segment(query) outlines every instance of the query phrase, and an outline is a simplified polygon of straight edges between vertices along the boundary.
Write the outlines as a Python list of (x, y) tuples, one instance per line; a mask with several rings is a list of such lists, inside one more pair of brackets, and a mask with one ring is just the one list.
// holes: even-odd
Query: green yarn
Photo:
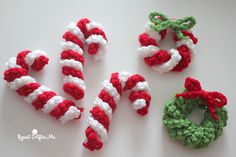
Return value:
[[(150, 26), (154, 30), (159, 32), (165, 29), (169, 28), (176, 32), (176, 36), (180, 39), (188, 38), (186, 35), (185, 37), (181, 31), (191, 29), (196, 23), (196, 21), (194, 17), (192, 16), (186, 17), (182, 19), (174, 19), (174, 20), (169, 18), (165, 15), (159, 12), (152, 12), (151, 14), (150, 12), (149, 18), (152, 23)], [(160, 18), (157, 18), (158, 17)]]
[[(166, 127), (171, 138), (179, 140), (181, 140), (185, 146), (191, 147), (194, 148), (200, 148), (208, 146), (212, 141), (217, 139), (223, 132), (223, 127), (225, 127), (227, 123), (228, 116), (227, 115), (227, 111), (225, 107), (219, 108), (216, 109), (216, 113), (219, 119), (218, 121), (214, 120), (205, 105), (203, 100), (199, 99), (184, 99), (180, 97), (167, 102), (165, 105), (164, 110), (163, 123)], [(204, 110), (204, 117), (201, 123), (199, 124), (190, 121), (186, 116), (191, 113), (192, 110), (195, 105), (199, 105), (197, 106)]]

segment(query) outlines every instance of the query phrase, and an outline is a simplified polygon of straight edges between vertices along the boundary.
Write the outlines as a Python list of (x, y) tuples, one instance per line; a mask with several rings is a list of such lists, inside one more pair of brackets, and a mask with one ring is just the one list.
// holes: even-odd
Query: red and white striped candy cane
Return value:
[(149, 93), (150, 90), (148, 84), (143, 77), (137, 74), (133, 75), (127, 72), (123, 72), (119, 73), (112, 73), (110, 80), (105, 80), (103, 83), (103, 88), (94, 102), (94, 107), (90, 111), (91, 115), (88, 119), (88, 126), (85, 131), (86, 137), (85, 142), (84, 140), (83, 146), (91, 151), (101, 149), (105, 140), (106, 140), (110, 124), (112, 117), (112, 113), (114, 112), (122, 94), (122, 91), (131, 90), (129, 97), (129, 99), (132, 103), (133, 108), (137, 111), (137, 113), (144, 116), (148, 113), (148, 109), (150, 104), (151, 97)]
[(152, 29), (151, 27), (152, 23), (149, 22), (146, 26), (146, 32), (144, 33), (139, 36), (139, 42), (141, 46), (137, 49), (140, 54), (144, 59), (145, 63), (159, 73), (163, 73), (171, 71), (179, 71), (179, 72), (188, 67), (188, 66), (191, 61), (191, 53), (195, 53), (195, 44), (196, 46), (198, 40), (197, 39), (190, 30), (185, 30), (181, 32), (185, 35), (189, 37), (190, 38), (182, 39), (180, 40), (175, 34), (174, 38), (173, 38), (176, 43), (177, 48), (176, 49), (164, 50), (160, 49), (158, 45), (159, 41), (160, 41), (165, 38), (166, 35), (169, 30), (165, 30), (158, 32)]
[(77, 100), (84, 98), (84, 92), (86, 88), (84, 81), (83, 71), (84, 61), (83, 53), (85, 48), (89, 54), (94, 57), (95, 60), (102, 58), (103, 54), (106, 52), (107, 40), (106, 36), (100, 25), (85, 18), (80, 20), (77, 24), (73, 23), (73, 22), (69, 24), (67, 31), (64, 33), (63, 38), (65, 41), (61, 43), (62, 47), (61, 57), (62, 71), (64, 77), (64, 81), (63, 90)]
[(15, 57), (10, 59), (6, 64), (7, 68), (4, 72), (4, 78), (8, 83), (10, 89), (15, 90), (20, 96), (24, 97), (25, 101), (33, 105), (36, 110), (41, 110), (45, 113), (47, 113), (54, 117), (58, 119), (63, 123), (73, 119), (79, 119), (81, 115), (83, 109), (76, 107), (73, 102), (62, 97), (57, 95), (54, 91), (36, 82), (34, 78), (28, 75), (29, 67), (33, 70), (38, 71), (42, 70), (45, 65), (47, 64), (49, 59), (45, 56), (45, 52), (38, 50), (32, 51), (26, 50), (21, 52)]

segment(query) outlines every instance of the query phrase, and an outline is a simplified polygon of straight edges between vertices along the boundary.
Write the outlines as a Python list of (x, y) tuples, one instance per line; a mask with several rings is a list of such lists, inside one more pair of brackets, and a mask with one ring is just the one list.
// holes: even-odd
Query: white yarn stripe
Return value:
[(64, 79), (64, 83), (69, 83), (70, 82), (75, 84), (80, 87), (84, 90), (86, 90), (86, 88), (85, 84), (83, 80), (79, 78), (71, 76), (72, 75), (67, 75), (69, 76), (64, 76), (63, 81)]
[(59, 119), (63, 124), (66, 123), (66, 122), (79, 117), (81, 113), (79, 109), (74, 106), (70, 106), (69, 108), (64, 115), (59, 118)]
[(102, 83), (104, 87), (104, 90), (109, 93), (109, 95), (111, 95), (114, 99), (116, 103), (117, 104), (120, 99), (120, 95), (116, 89), (112, 84), (113, 83), (111, 83), (107, 80), (106, 80)]
[(101, 59), (104, 55), (104, 54), (107, 50), (107, 42), (103, 37), (102, 35), (98, 35), (92, 34), (94, 35), (89, 36), (86, 40), (87, 45), (89, 45), (93, 43), (95, 43), (99, 44), (99, 48), (96, 54), (93, 55), (94, 59), (97, 60)]
[(35, 80), (35, 79), (29, 76), (23, 76), (19, 78), (17, 78), (11, 82), (7, 84), (10, 86), (10, 89), (15, 90), (16, 90), (21, 87), (29, 83), (37, 82)]
[(83, 71), (83, 67), (82, 63), (73, 59), (64, 59), (66, 60), (61, 60), (60, 62), (62, 66), (66, 66), (71, 67), (78, 70)]
[(183, 39), (176, 42), (177, 47), (181, 46), (182, 45), (186, 45), (188, 49), (189, 49), (191, 53), (196, 54), (196, 49), (195, 51), (196, 47), (196, 46), (191, 39)]
[(101, 124), (96, 120), (92, 117), (90, 116), (88, 119), (88, 123), (91, 128), (96, 131), (98, 135), (101, 139), (101, 141), (105, 141), (106, 140), (108, 135), (107, 132), (107, 131), (102, 124)]
[(157, 46), (150, 45), (148, 46), (142, 46), (138, 48), (138, 52), (140, 53), (141, 57), (146, 58), (147, 57), (151, 57), (160, 50)]
[(109, 105), (108, 103), (102, 101), (102, 98), (101, 100), (98, 96), (93, 103), (95, 104), (93, 105), (100, 107), (100, 109), (104, 111), (109, 118), (110, 122), (112, 119), (112, 109)]
[(154, 24), (150, 22), (148, 23), (147, 23), (145, 32), (147, 33), (150, 38), (152, 38), (157, 41), (157, 42), (161, 40), (161, 35), (159, 34), (160, 33), (151, 28), (151, 26)]
[(53, 97), (47, 101), (47, 103), (43, 106), (42, 111), (45, 113), (50, 113), (53, 109), (55, 107), (60, 103), (65, 100), (64, 99), (64, 98), (60, 96), (55, 96)]
[(126, 83), (126, 82), (131, 75), (131, 73), (124, 71), (123, 71), (119, 73), (119, 77), (118, 75), (120, 81), (122, 85), (122, 88), (124, 88), (124, 87)]
[(160, 65), (155, 65), (151, 67), (159, 73), (162, 73), (167, 72), (171, 70), (178, 64), (182, 57), (181, 56), (177, 50), (176, 49), (172, 49), (168, 51), (171, 56), (170, 60)]
[(36, 99), (37, 99), (38, 96), (47, 91), (51, 91), (52, 90), (44, 86), (41, 86), (35, 90), (26, 97), (24, 98), (26, 102), (31, 103)]
[(146, 102), (145, 99), (138, 99), (134, 101), (132, 105), (135, 110), (141, 109), (142, 108), (146, 106)]
[(79, 27), (78, 28), (74, 22), (71, 22), (68, 26), (68, 31), (70, 32), (78, 38), (83, 42), (84, 40), (84, 35), (81, 31)]
[(148, 82), (144, 81), (145, 82), (139, 82), (135, 85), (136, 86), (131, 89), (134, 91), (143, 91), (150, 92), (150, 88), (149, 87)]
[(63, 50), (72, 50), (80, 54), (81, 55), (83, 55), (83, 51), (81, 47), (78, 45), (70, 41), (63, 41), (65, 42), (61, 42), (62, 51)]
[(28, 66), (30, 66), (34, 63), (35, 59), (36, 59), (40, 56), (45, 55), (47, 54), (43, 51), (38, 49), (33, 51), (32, 51), (28, 53), (25, 57), (25, 62), (26, 62)]
[(86, 26), (89, 31), (95, 28), (97, 28), (102, 29), (102, 28), (101, 24), (97, 23), (92, 21), (93, 22), (91, 22), (87, 24), (86, 25)]
[(16, 62), (16, 57), (12, 57), (12, 59), (11, 57), (5, 65), (7, 68), (21, 68), (21, 66), (17, 65)]

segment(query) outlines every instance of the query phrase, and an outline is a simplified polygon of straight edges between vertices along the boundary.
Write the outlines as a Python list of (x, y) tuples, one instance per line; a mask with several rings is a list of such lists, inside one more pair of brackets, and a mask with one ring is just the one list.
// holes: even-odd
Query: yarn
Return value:
[[(191, 54), (195, 54), (195, 46), (198, 41), (196, 37), (193, 34), (190, 29), (196, 24), (194, 17), (187, 17), (183, 19), (178, 19), (172, 20), (163, 14), (158, 12), (154, 12), (149, 15), (150, 22), (146, 26), (146, 32), (140, 35), (138, 41), (139, 39), (140, 46), (138, 50), (145, 63), (159, 73), (163, 73), (173, 71), (179, 72), (188, 67), (191, 60)], [(176, 43), (177, 48), (175, 49), (173, 48), (169, 50), (164, 50), (160, 49), (158, 45), (160, 41), (164, 39), (167, 33), (173, 31), (174, 31), (175, 35), (173, 39)]]
[(72, 22), (69, 25), (67, 30), (63, 36), (64, 41), (61, 43), (62, 47), (61, 57), (62, 73), (64, 77), (63, 91), (70, 95), (77, 100), (84, 98), (84, 92), (86, 88), (84, 81), (83, 71), (84, 61), (83, 53), (86, 51), (96, 60), (101, 59), (107, 48), (107, 39), (105, 33), (101, 27), (99, 23), (92, 22), (86, 18), (83, 18), (76, 23)]
[(137, 74), (133, 75), (127, 72), (121, 72), (119, 73), (117, 72), (112, 74), (109, 81), (105, 80), (103, 83), (103, 88), (94, 102), (94, 107), (90, 111), (90, 116), (88, 119), (88, 126), (85, 132), (86, 138), (83, 144), (84, 147), (92, 151), (101, 149), (103, 145), (103, 142), (107, 139), (110, 122), (112, 118), (112, 114), (115, 110), (117, 106), (123, 91), (130, 90), (129, 99), (132, 103), (133, 108), (139, 115), (143, 116), (148, 113), (148, 109), (150, 105), (151, 97), (149, 93), (150, 91), (148, 84), (143, 77)]
[[(216, 92), (208, 92), (204, 91), (201, 87), (200, 82), (191, 78), (186, 78), (185, 83), (185, 91), (179, 94), (176, 94), (176, 97), (166, 103), (164, 109), (163, 123), (166, 127), (171, 138), (176, 139), (182, 141), (184, 145), (189, 147), (196, 148), (202, 148), (207, 146), (213, 141), (217, 139), (223, 133), (223, 129), (227, 124), (228, 115), (225, 107), (222, 107), (227, 104), (227, 99), (222, 93)], [(190, 114), (192, 110), (195, 106), (197, 106), (202, 109), (204, 113), (203, 120), (198, 124), (190, 121), (186, 116)]]
[(36, 110), (41, 110), (45, 113), (49, 114), (64, 123), (73, 119), (79, 119), (83, 110), (83, 108), (76, 107), (75, 103), (60, 96), (59, 96), (53, 91), (49, 88), (39, 84), (34, 78), (28, 75), (28, 72), (30, 68), (33, 70), (38, 71), (42, 70), (47, 63), (48, 65), (48, 59), (44, 51), (38, 50), (33, 51), (27, 50), (23, 50), (25, 51), (19, 52), (17, 56), (10, 59), (6, 64), (7, 68), (4, 72), (4, 80), (6, 80), (10, 88), (11, 89), (16, 91), (20, 96), (24, 97), (25, 101), (34, 106)]

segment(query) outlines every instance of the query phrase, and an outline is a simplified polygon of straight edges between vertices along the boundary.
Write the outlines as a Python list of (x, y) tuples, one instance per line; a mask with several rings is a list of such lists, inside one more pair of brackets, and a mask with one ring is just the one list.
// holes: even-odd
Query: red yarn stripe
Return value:
[(144, 82), (145, 80), (141, 75), (137, 74), (134, 75), (131, 76), (131, 78), (130, 76), (126, 82), (124, 89), (124, 90), (128, 90), (133, 88), (138, 82)]
[(121, 96), (122, 94), (122, 85), (119, 78), (119, 73), (113, 73), (111, 76), (110, 80), (110, 84), (111, 82), (114, 88), (115, 87), (117, 91)]
[(46, 64), (48, 64), (49, 59), (45, 56), (43, 55), (40, 56), (34, 60), (34, 62), (31, 66), (32, 69), (36, 71), (39, 71), (43, 69)]
[(98, 28), (94, 28), (92, 29), (88, 32), (89, 36), (94, 35), (92, 34), (101, 35), (106, 41), (107, 39), (107, 38), (104, 31), (102, 29)]
[(89, 37), (88, 36), (88, 31), (86, 25), (86, 24), (90, 23), (90, 20), (86, 18), (85, 18), (81, 19), (81, 20), (77, 22), (77, 27), (79, 27), (82, 32), (83, 33), (85, 38)]
[(54, 96), (56, 96), (56, 93), (52, 91), (47, 91), (45, 92), (44, 92), (37, 97), (32, 103), (32, 104), (35, 108), (36, 110), (40, 109), (46, 104), (48, 100), (52, 98)]
[(88, 127), (85, 132), (87, 138), (87, 142), (85, 142), (84, 141), (83, 146), (91, 151), (93, 151), (93, 150), (102, 148), (103, 144), (99, 138), (99, 137), (96, 132), (95, 130), (94, 130), (90, 127)]
[(152, 66), (162, 64), (166, 62), (171, 59), (171, 57), (166, 50), (160, 50), (156, 52), (153, 56), (144, 58), (145, 63), (149, 65), (150, 66)]
[(103, 101), (109, 104), (109, 105), (112, 109), (113, 113), (114, 112), (116, 108), (116, 104), (113, 97), (110, 95), (109, 95), (108, 91), (107, 93), (104, 89), (99, 93), (98, 97)]
[(4, 71), (4, 80), (8, 81), (6, 82), (11, 82), (18, 78), (22, 77), (23, 76), (27, 76), (28, 74), (26, 70), (21, 68), (11, 68)]
[(73, 34), (70, 32), (68, 31), (64, 33), (63, 37), (66, 41), (70, 41), (74, 43), (75, 43), (80, 46), (81, 49), (84, 49), (84, 44), (82, 40), (78, 38)]
[(36, 83), (31, 83), (27, 84), (23, 86), (16, 90), (17, 93), (22, 96), (27, 96), (35, 90), (39, 88), (40, 86), (40, 84)]
[(73, 59), (82, 63), (83, 66), (84, 64), (84, 57), (77, 52), (72, 50), (64, 50), (61, 54), (61, 59)]
[(64, 92), (68, 93), (70, 95), (75, 99), (78, 100), (84, 97), (84, 90), (80, 87), (73, 83), (72, 83), (68, 82), (70, 83), (65, 83), (63, 86), (63, 88)]
[(142, 47), (143, 46), (150, 46), (148, 45), (158, 46), (157, 42), (152, 38), (148, 37), (148, 34), (144, 33), (140, 35), (139, 34), (139, 39), (138, 39)]
[(61, 102), (62, 103), (57, 104), (57, 106), (53, 108), (53, 109), (49, 114), (57, 119), (62, 116), (68, 111), (70, 106), (75, 106), (74, 102), (73, 102), (70, 100), (65, 100)]
[(84, 80), (84, 78), (83, 73), (79, 70), (76, 69), (72, 67), (67, 66), (63, 66), (62, 69), (62, 73), (67, 76), (69, 75), (73, 75), (71, 76), (79, 78), (83, 80)]
[(109, 128), (109, 118), (106, 113), (102, 110), (101, 110), (99, 106), (94, 106), (90, 111), (90, 112), (92, 115), (92, 117), (104, 126), (104, 129), (105, 127), (108, 132)]
[(31, 52), (30, 50), (23, 50), (25, 51), (20, 51), (22, 52), (18, 53), (16, 61), (17, 64), (20, 65), (20, 66), (28, 71), (28, 67), (29, 68), (26, 62), (25, 63), (25, 58), (27, 54)]

